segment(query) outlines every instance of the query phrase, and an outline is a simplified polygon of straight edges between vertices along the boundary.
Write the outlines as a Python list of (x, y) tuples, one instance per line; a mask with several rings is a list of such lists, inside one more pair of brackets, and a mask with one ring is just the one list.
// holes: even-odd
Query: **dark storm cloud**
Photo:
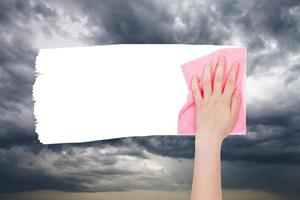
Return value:
[[(240, 39), (244, 45), (248, 47), (250, 57), (247, 71), (247, 75), (258, 74), (268, 70), (269, 69), (278, 66), (280, 67), (289, 65), (290, 61), (288, 57), (291, 53), (297, 53), (299, 50), (298, 42), (300, 38), (299, 30), (298, 17), (296, 14), (300, 2), (290, 0), (286, 1), (275, 1), (271, 3), (268, 1), (229, 1), (215, 1), (214, 5), (217, 11), (219, 17), (218, 18), (224, 26), (231, 30), (231, 37)], [(271, 45), (276, 45), (276, 48), (275, 48)]]
[(177, 138), (181, 136), (151, 136), (147, 137), (140, 137), (134, 138), (133, 142), (138, 144), (145, 149), (150, 152), (161, 156), (165, 156), (175, 158), (185, 158), (192, 159), (194, 156), (194, 141), (195, 137), (193, 136), (182, 136), (181, 138)]
[(55, 190), (84, 192), (109, 191), (125, 191), (138, 188), (143, 189), (155, 189), (159, 185), (161, 189), (177, 189), (186, 187), (186, 183), (176, 183), (176, 179), (172, 178), (173, 174), (171, 170), (167, 172), (165, 168), (160, 166), (154, 158), (149, 159), (151, 155), (147, 153), (147, 156), (134, 155), (136, 150), (146, 153), (142, 148), (132, 143), (131, 146), (122, 146), (116, 147), (109, 145), (102, 146), (102, 148), (92, 147), (78, 147), (74, 146), (62, 147), (61, 151), (52, 150), (51, 146), (40, 145), (32, 149), (32, 147), (18, 146), (8, 149), (0, 149), (0, 175), (1, 179), (0, 184), (0, 192), (12, 192), (38, 190)]
[[(108, 140), (90, 143), (40, 146), (34, 133), (33, 106), (31, 89), (34, 81), (34, 65), (37, 48), (33, 45), (38, 33), (51, 40), (56, 33), (68, 40), (73, 29), (69, 27), (79, 22), (87, 30), (88, 34), (78, 34), (78, 39), (90, 45), (99, 45), (109, 43), (177, 43), (243, 45), (248, 47), (248, 60), (247, 73), (250, 85), (251, 100), (247, 106), (248, 136), (231, 136), (224, 142), (222, 153), (226, 188), (258, 188), (292, 195), (298, 193), (295, 185), (299, 185), (300, 176), (296, 170), (299, 165), (300, 141), (299, 127), (300, 115), (299, 98), (296, 92), (300, 90), (299, 73), (299, 51), (300, 27), (299, 20), (300, 6), (298, 1), (207, 1), (92, 1), (51, 1), (46, 3), (42, 1), (7, 1), (0, 2), (0, 148), (0, 192), (8, 192), (47, 189), (53, 189), (67, 191), (107, 191), (143, 188), (149, 189), (166, 188), (172, 189), (173, 184), (181, 188), (190, 186), (186, 168), (177, 165), (192, 161), (194, 154), (194, 137), (179, 138), (175, 136), (142, 137)], [(173, 166), (156, 166), (160, 163), (155, 161), (157, 155), (161, 159), (167, 159)], [(267, 87), (261, 91), (254, 88), (255, 83), (259, 87), (261, 83)], [(285, 89), (282, 95), (277, 90)], [(82, 29), (74, 28), (81, 33)]]
[[(300, 40), (297, 10), (298, 1), (275, 1), (271, 6), (269, 1), (213, 1), (209, 3), (202, 3), (199, 1), (188, 1), (184, 3), (176, 2), (163, 3), (158, 1), (99, 1), (89, 0), (84, 3), (78, 2), (78, 10), (88, 16), (89, 21), (89, 25), (98, 28), (93, 30), (93, 34), (89, 39), (94, 43), (104, 43), (108, 42), (117, 43), (182, 43), (205, 44), (231, 44), (234, 38), (241, 40), (242, 44), (247, 46), (252, 56), (250, 60), (249, 75), (253, 73), (254, 68), (264, 65), (262, 70), (266, 70), (270, 65), (286, 58), (287, 54), (291, 52), (297, 52), (299, 49), (298, 41)], [(269, 49), (271, 43), (276, 43), (279, 49)], [(70, 5), (74, 2), (70, 0)]]
[(96, 43), (177, 43), (220, 44), (229, 37), (229, 31), (225, 31), (221, 29), (215, 29), (219, 32), (214, 32), (214, 27), (212, 28), (211, 24), (218, 19), (218, 15), (205, 5), (190, 1), (186, 2), (190, 7), (184, 8), (179, 2), (141, 1), (102, 1), (88, 0), (83, 4), (78, 0), (79, 10), (87, 16), (89, 20), (88, 25), (97, 28), (92, 31), (93, 35), (89, 38), (89, 42)]
[(1, 170), (0, 177), (1, 178), (0, 185), (0, 192), (8, 192), (25, 191), (29, 191), (41, 189), (49, 189), (68, 190), (71, 188), (76, 188), (76, 181), (71, 177), (66, 179), (62, 181), (59, 177), (55, 177), (47, 174), (45, 171), (35, 168), (23, 167), (20, 162), (25, 157), (31, 153), (35, 154), (31, 150), (31, 149), (24, 147), (21, 148), (17, 147), (18, 149), (14, 151), (6, 150), (0, 150), (1, 159), (0, 160), (0, 172)]
[(230, 162), (222, 162), (222, 178), (223, 188), (234, 189), (248, 189), (250, 188), (255, 190), (266, 191), (277, 194), (278, 194), (284, 197), (278, 199), (284, 199), (295, 200), (299, 199), (299, 195), (300, 195), (298, 186), (300, 183), (298, 166), (296, 165), (289, 166), (283, 165), (267, 165), (259, 163), (250, 163), (238, 162), (234, 163)]
[(300, 63), (298, 63), (294, 64), (293, 66), (291, 66), (290, 70), (294, 72), (294, 73), (286, 77), (285, 82), (286, 85), (288, 85), (293, 82), (299, 79), (298, 73), (299, 75), (300, 71)]
[(31, 45), (34, 38), (33, 29), (33, 21), (38, 21), (43, 22), (39, 19), (46, 19), (55, 16), (55, 12), (48, 8), (42, 4), (33, 4), (32, 1), (7, 1), (9, 0), (0, 2), (1, 15), (0, 13), (0, 89), (0, 124), (1, 128), (0, 133), (0, 147), (8, 147), (14, 144), (31, 144), (37, 142), (37, 137), (34, 133), (33, 102), (32, 99), (32, 86), (34, 82), (35, 75), (34, 70), (35, 58), (37, 54), (37, 50)]
[(7, 164), (2, 162), (0, 164), (1, 175), (1, 179), (6, 181), (0, 181), (0, 192), (8, 193), (13, 192), (23, 191), (42, 190), (49, 189), (53, 190), (74, 191), (79, 188), (78, 180), (71, 177), (69, 178), (64, 178), (62, 181), (61, 177), (56, 178), (52, 176), (47, 175), (45, 172), (41, 172), (36, 170), (30, 170), (22, 168), (15, 166), (11, 163)]
[(172, 24), (174, 19), (171, 13), (164, 8), (157, 5), (153, 2), (144, 0), (140, 1), (93, 1), (90, 0), (85, 3), (80, 5), (82, 12), (88, 16), (90, 25), (96, 26), (100, 29), (104, 28), (104, 35), (95, 33), (93, 39), (95, 43), (105, 43), (109, 42), (116, 43), (170, 43), (174, 42), (173, 36), (171, 34)]

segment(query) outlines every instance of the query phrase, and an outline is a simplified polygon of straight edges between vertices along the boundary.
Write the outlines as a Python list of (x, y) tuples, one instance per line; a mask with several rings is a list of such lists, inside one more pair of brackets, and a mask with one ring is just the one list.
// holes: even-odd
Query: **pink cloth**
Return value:
[(178, 120), (178, 134), (183, 135), (195, 135), (195, 104), (191, 90), (192, 86), (192, 78), (195, 73), (200, 81), (200, 85), (201, 93), (203, 94), (202, 80), (203, 74), (203, 70), (206, 63), (212, 62), (213, 64), (212, 76), (214, 77), (215, 70), (217, 62), (219, 55), (223, 55), (226, 59), (225, 76), (225, 80), (223, 85), (223, 89), (226, 82), (231, 66), (234, 61), (239, 61), (239, 69), (237, 77), (236, 86), (238, 88), (241, 90), (241, 103), (239, 109), (237, 121), (231, 130), (229, 134), (234, 135), (245, 135), (247, 130), (246, 127), (246, 68), (247, 52), (246, 48), (242, 47), (236, 48), (226, 48), (218, 50), (208, 55), (204, 56), (192, 61), (186, 63), (181, 66), (189, 91), (187, 98), (187, 102), (182, 108), (179, 113)]

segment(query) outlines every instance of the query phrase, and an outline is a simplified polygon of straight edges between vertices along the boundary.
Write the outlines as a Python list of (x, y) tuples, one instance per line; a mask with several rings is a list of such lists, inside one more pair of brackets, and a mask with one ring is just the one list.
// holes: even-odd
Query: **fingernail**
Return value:
[(238, 67), (238, 61), (235, 61), (233, 64), (233, 68), (235, 71)]
[(193, 75), (193, 81), (196, 81), (197, 80), (197, 76), (195, 75)]
[(208, 71), (209, 71), (210, 67), (209, 64), (206, 63), (205, 66), (205, 70)]
[(205, 73), (209, 73), (211, 71), (211, 67), (209, 63), (206, 63), (204, 69), (205, 67), (204, 71)]
[(195, 83), (196, 85), (197, 81), (197, 76), (195, 75), (194, 74), (192, 79), (193, 83)]
[(225, 58), (222, 54), (220, 57), (219, 55), (218, 66), (222, 66), (223, 67), (225, 63)]

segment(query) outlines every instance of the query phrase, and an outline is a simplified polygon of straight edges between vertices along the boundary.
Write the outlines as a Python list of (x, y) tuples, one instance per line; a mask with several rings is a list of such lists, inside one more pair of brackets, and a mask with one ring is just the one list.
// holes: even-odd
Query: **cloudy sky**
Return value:
[(35, 133), (33, 111), (32, 88), (35, 78), (34, 68), (36, 56), (40, 48), (45, 48), (127, 43), (174, 43), (197, 44), (240, 45), (248, 47), (247, 82), (247, 136), (230, 136), (224, 141), (222, 149), (222, 183), (224, 199), (250, 199), (255, 200), (300, 199), (300, 98), (299, 94), (300, 84), (300, 2), (296, 0), (274, 1), (259, 0), (247, 1), (225, 0), (200, 1), (158, 0), (109, 0), (64, 1), (12, 0), (1, 0), (0, 5), (0, 193), (0, 199), (124, 199), (150, 199), (157, 198), (182, 200), (190, 198), (193, 169), (194, 149), (194, 138), (190, 137), (162, 136), (136, 137), (108, 140), (81, 144), (45, 145), (40, 144)]

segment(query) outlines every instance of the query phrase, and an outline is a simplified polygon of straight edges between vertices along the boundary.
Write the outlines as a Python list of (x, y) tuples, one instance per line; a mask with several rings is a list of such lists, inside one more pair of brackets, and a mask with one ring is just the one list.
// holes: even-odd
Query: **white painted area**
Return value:
[(177, 135), (177, 123), (179, 111), (186, 102), (188, 91), (180, 65), (227, 46), (199, 45), (155, 44), (119, 45), (112, 45), (49, 49), (41, 49), (36, 59), (36, 70), (39, 74), (33, 87), (33, 97), (35, 101), (34, 113), (37, 120), (36, 131), (38, 133), (40, 142), (45, 144), (60, 143), (72, 143), (135, 136), (162, 135)]

